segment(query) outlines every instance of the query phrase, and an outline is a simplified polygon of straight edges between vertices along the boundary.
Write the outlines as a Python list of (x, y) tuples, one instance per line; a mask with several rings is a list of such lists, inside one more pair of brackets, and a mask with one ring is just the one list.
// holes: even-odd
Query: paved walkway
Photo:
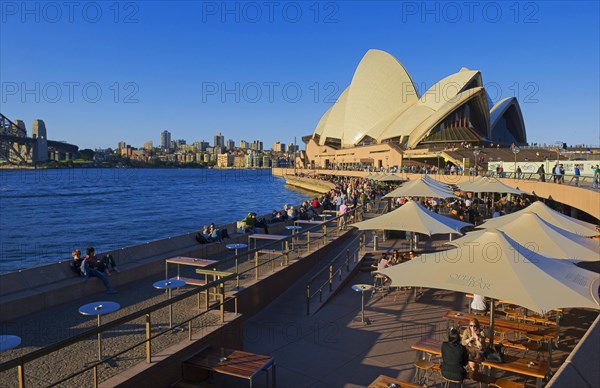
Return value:
[[(414, 302), (412, 292), (390, 293), (384, 298), (380, 295), (365, 295), (366, 303), (365, 314), (371, 324), (365, 325), (360, 322), (360, 294), (350, 289), (353, 284), (372, 284), (371, 274), (358, 272), (315, 315), (306, 316), (304, 301), (304, 285), (301, 280), (268, 307), (247, 321), (244, 328), (244, 346), (247, 351), (274, 356), (277, 364), (277, 383), (281, 387), (365, 387), (381, 374), (410, 381), (413, 377), (416, 353), (409, 347), (423, 336), (428, 336), (443, 340), (446, 334), (446, 322), (441, 318), (448, 309), (467, 310), (467, 300), (462, 294), (448, 291), (425, 289), (418, 302)], [(564, 318), (560, 346), (553, 353), (553, 370), (556, 371), (595, 318), (597, 313), (580, 310), (570, 310)], [(399, 241), (388, 240), (387, 245), (395, 244)], [(513, 375), (507, 378), (526, 381)], [(530, 378), (527, 383), (532, 384), (536, 383)], [(473, 381), (467, 386), (477, 386)]]

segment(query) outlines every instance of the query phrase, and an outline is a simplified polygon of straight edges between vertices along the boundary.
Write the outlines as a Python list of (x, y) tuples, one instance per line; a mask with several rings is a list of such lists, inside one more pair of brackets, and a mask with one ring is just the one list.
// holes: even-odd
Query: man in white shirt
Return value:
[(478, 313), (481, 314), (485, 314), (487, 310), (487, 307), (486, 300), (485, 296), (477, 294), (474, 294), (473, 299), (471, 303), (471, 311), (476, 314)]

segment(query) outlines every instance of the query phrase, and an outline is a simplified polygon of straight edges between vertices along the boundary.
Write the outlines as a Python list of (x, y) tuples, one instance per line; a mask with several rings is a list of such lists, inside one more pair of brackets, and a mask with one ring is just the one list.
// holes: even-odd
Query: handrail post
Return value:
[(333, 264), (330, 264), (329, 269), (329, 290), (331, 293), (333, 286)]
[(188, 323), (188, 337), (189, 341), (192, 341), (192, 320), (189, 320)]
[(310, 250), (310, 231), (307, 231), (307, 254), (309, 254)]
[(17, 368), (18, 380), (18, 384), (19, 388), (24, 388), (25, 386), (25, 385), (24, 364), (19, 364)]
[(259, 278), (259, 254), (257, 250), (255, 253), (255, 279), (258, 280)]
[(225, 291), (225, 287), (223, 282), (219, 284), (220, 292), (220, 317), (221, 323), (224, 323), (225, 319), (224, 315), (225, 315), (224, 311)]
[(327, 226), (325, 223), (323, 226), (324, 240), (324, 244), (327, 244)]
[(289, 264), (289, 241), (286, 241), (286, 245), (285, 250), (286, 250), (285, 257), (285, 266), (288, 266)]
[(150, 340), (151, 334), (151, 318), (150, 314), (146, 314), (145, 326), (146, 336), (146, 361), (149, 365), (151, 362), (151, 338)]
[(98, 368), (99, 367), (95, 366), (93, 368), (93, 386), (94, 388), (98, 388)]
[(349, 267), (349, 259), (350, 255), (349, 248), (347, 248), (346, 251), (346, 261), (347, 271)]
[(306, 301), (307, 315), (310, 315), (310, 284), (307, 284), (306, 287)]

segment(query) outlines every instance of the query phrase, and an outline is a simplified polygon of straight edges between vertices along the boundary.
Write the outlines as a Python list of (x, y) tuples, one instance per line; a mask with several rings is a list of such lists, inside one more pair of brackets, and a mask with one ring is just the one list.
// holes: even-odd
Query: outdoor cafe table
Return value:
[(484, 361), (480, 364), (487, 367), (519, 374), (536, 378), (536, 388), (542, 388), (542, 379), (549, 373), (549, 367), (547, 362), (540, 360), (534, 360), (516, 357), (515, 356), (503, 355), (503, 363), (496, 363)]
[[(249, 245), (251, 242), (249, 241), (254, 240), (254, 249), (256, 249), (257, 244), (257, 240), (283, 240), (289, 237), (284, 235), (264, 234), (255, 233), (248, 236), (248, 241)], [(282, 250), (284, 250), (284, 248), (282, 245)]]
[(21, 342), (21, 338), (19, 336), (13, 335), (0, 335), (0, 352), (11, 349), (18, 346)]
[[(276, 377), (275, 362), (273, 357), (236, 350), (221, 348), (209, 347), (188, 360), (189, 363), (203, 369), (241, 378), (247, 379), (251, 388), (253, 381), (253, 377), (261, 371), (271, 371), (273, 386), (276, 387)], [(269, 376), (267, 373), (267, 386), (269, 386)]]
[(422, 388), (422, 385), (418, 385), (408, 382), (392, 378), (388, 376), (383, 375), (379, 375), (367, 388), (387, 388), (391, 387), (404, 388)]
[[(99, 302), (95, 302), (84, 305), (79, 308), (80, 314), (85, 315), (97, 315), (97, 327), (101, 326), (101, 316), (110, 313), (114, 312), (120, 309), (120, 304), (110, 301), (103, 301)], [(102, 341), (101, 334), (99, 331), (97, 335), (98, 349), (98, 360), (102, 362)]]
[[(153, 287), (157, 289), (167, 289), (168, 299), (171, 299), (172, 293), (172, 289), (181, 287), (185, 285), (185, 281), (181, 280), (174, 279), (170, 280), (161, 280), (153, 283)], [(168, 328), (171, 329), (172, 327), (172, 303), (169, 306), (169, 324)]]
[[(185, 278), (180, 278), (180, 266), (205, 267), (215, 266), (219, 262), (216, 260), (203, 259), (187, 257), (179, 256), (171, 258), (165, 260), (165, 279), (169, 279), (168, 268), (169, 264), (177, 264), (177, 275), (174, 279), (186, 281), (186, 283), (198, 285), (201, 283), (195, 279)], [(206, 278), (202, 284), (206, 284), (207, 280)]]
[[(550, 362), (552, 358), (552, 342), (557, 338), (558, 332), (557, 327), (546, 327), (534, 324), (520, 322), (499, 318), (494, 318), (494, 331), (505, 333), (506, 332), (513, 332), (525, 334), (530, 333), (535, 333), (548, 340), (548, 362)], [(452, 310), (449, 310), (443, 318), (449, 322), (454, 321), (460, 324), (466, 324), (472, 319), (477, 319), (482, 326), (490, 326), (490, 317), (464, 313)]]
[[(548, 363), (544, 361), (516, 357), (514, 356), (504, 355), (503, 357), (504, 363), (495, 363), (482, 360), (481, 365), (488, 367), (537, 378), (536, 383), (537, 387), (541, 387), (542, 380), (547, 374), (549, 370)], [(442, 341), (437, 340), (427, 337), (423, 337), (411, 346), (411, 348), (420, 352), (441, 356)], [(418, 358), (423, 358), (418, 353)]]
[[(538, 333), (545, 338), (551, 341), (556, 339), (558, 332), (555, 327), (549, 327), (528, 323), (509, 320), (495, 317), (494, 322), (494, 330), (500, 332), (515, 332), (524, 334), (533, 332)], [(448, 321), (454, 321), (460, 324), (466, 324), (472, 319), (476, 319), (484, 326), (489, 326), (491, 317), (459, 312), (460, 311), (449, 310), (442, 318)]]

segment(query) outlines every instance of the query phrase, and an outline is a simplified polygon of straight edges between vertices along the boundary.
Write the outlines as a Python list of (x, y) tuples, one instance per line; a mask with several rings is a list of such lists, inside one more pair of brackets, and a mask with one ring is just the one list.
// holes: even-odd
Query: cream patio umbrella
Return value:
[(351, 225), (361, 230), (374, 230), (379, 229), (401, 231), (407, 231), (425, 234), (429, 236), (436, 234), (444, 234), (461, 233), (462, 228), (473, 225), (460, 221), (429, 211), (417, 202), (409, 201), (399, 208), (393, 211), (368, 220), (356, 223)]
[(532, 212), (536, 214), (545, 221), (555, 226), (579, 235), (589, 237), (600, 235), (600, 232), (595, 225), (564, 215), (550, 208), (540, 201), (537, 201), (522, 210), (499, 217), (487, 220), (483, 224), (478, 226), (481, 228), (498, 228), (514, 219), (515, 219), (525, 212)]
[(529, 194), (525, 192), (507, 185), (500, 181), (494, 178), (486, 177), (481, 177), (471, 182), (466, 182), (457, 185), (462, 191), (467, 192), (475, 192), (479, 193), (483, 192), (492, 193), (506, 193), (518, 195), (525, 194)]
[(380, 177), (375, 180), (377, 180), (381, 182), (401, 182), (406, 180), (402, 178), (392, 173), (393, 174), (387, 175), (389, 176)]
[[(423, 255), (416, 259), (378, 271), (390, 278), (393, 286), (403, 286), (424, 287), (479, 294), (489, 298), (506, 300), (538, 312), (542, 315), (556, 308), (570, 307), (600, 309), (598, 290), (600, 275), (578, 267), (568, 261), (552, 259), (527, 250), (498, 230), (492, 229), (484, 231), (476, 240), (461, 245), (454, 249)], [(493, 328), (494, 304), (492, 300), (490, 323), (490, 338), (493, 343)]]
[[(545, 256), (560, 259), (567, 259), (575, 262), (582, 261), (600, 261), (600, 241), (590, 239), (557, 227), (545, 221), (535, 213), (529, 212), (520, 212), (519, 216), (511, 219), (505, 224), (496, 228), (503, 232), (508, 236), (524, 247)], [(456, 246), (477, 240), (486, 230), (469, 232), (464, 236), (454, 241), (448, 243)]]
[(454, 193), (448, 187), (440, 187), (439, 185), (429, 182), (421, 177), (421, 178), (411, 181), (405, 183), (396, 189), (384, 196), (384, 198), (403, 197), (425, 197), (446, 198), (455, 197)]

